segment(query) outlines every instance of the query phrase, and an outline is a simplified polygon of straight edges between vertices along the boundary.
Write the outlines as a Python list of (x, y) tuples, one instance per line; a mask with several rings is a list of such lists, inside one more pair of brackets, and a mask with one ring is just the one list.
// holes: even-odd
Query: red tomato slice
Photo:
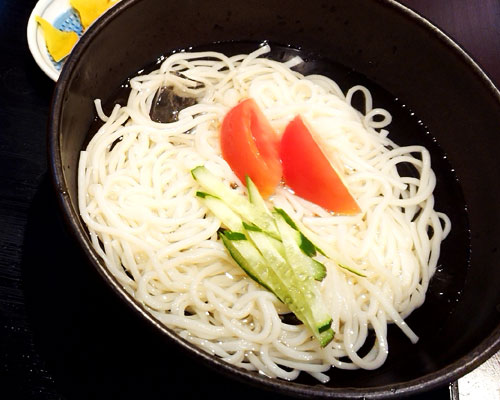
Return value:
[(222, 155), (239, 179), (244, 183), (246, 175), (250, 177), (257, 187), (264, 198), (272, 194), (275, 188), (281, 180), (282, 170), (279, 154), (279, 138), (267, 119), (253, 99), (246, 99), (231, 109), (224, 118), (221, 129), (220, 139)]
[(283, 170), (283, 175), (285, 182), (297, 195), (326, 209), (339, 214), (355, 214), (360, 212), (360, 208), (316, 142), (300, 116), (296, 116), (287, 126), (281, 139), (280, 152)]

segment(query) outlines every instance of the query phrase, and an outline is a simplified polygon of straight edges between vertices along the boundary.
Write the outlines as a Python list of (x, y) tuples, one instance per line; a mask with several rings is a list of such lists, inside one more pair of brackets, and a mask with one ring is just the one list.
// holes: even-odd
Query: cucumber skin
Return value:
[(232, 241), (248, 240), (244, 234), (240, 232), (232, 231), (225, 231), (223, 234), (226, 238)]
[(264, 231), (268, 233), (279, 240), (279, 235), (273, 220), (269, 214), (264, 213), (246, 199), (233, 191), (223, 183), (206, 168), (203, 166), (198, 166), (191, 170), (192, 177), (207, 191), (214, 196), (223, 199), (227, 206), (250, 222), (256, 225)]
[(316, 281), (321, 281), (325, 278), (326, 274), (326, 269), (325, 265), (318, 261), (313, 259), (310, 260), (312, 260), (313, 268), (313, 276)]
[[(319, 281), (323, 280), (326, 275), (326, 267), (318, 261), (312, 259), (312, 257), (316, 255), (316, 246), (306, 237), (300, 231), (289, 215), (282, 208), (274, 208), (274, 211), (281, 215), (285, 220), (296, 232), (296, 239), (297, 243), (301, 249), (310, 259), (311, 274), (313, 275), (315, 280)], [(275, 221), (275, 215), (269, 211), (263, 198), (255, 185), (248, 175), (246, 177), (246, 184), (249, 200), (262, 214), (265, 214)], [(274, 242), (275, 246), (283, 257), (284, 255), (284, 251), (280, 243)]]
[(329, 344), (333, 339), (335, 334), (334, 330), (330, 327), (328, 329), (319, 334), (320, 335), (315, 337), (320, 341), (320, 346), (323, 348)]
[(295, 231), (280, 214), (275, 214), (278, 229), (280, 233), (285, 250), (287, 260), (293, 271), (296, 278), (300, 282), (299, 286), (309, 306), (314, 324), (312, 328), (317, 329), (319, 333), (326, 331), (331, 325), (332, 320), (331, 316), (327, 311), (320, 294), (317, 288), (311, 273), (311, 258), (304, 254), (295, 241)]
[[(333, 335), (321, 333), (329, 330), (332, 322), (331, 316), (323, 312), (322, 307), (317, 304), (322, 304), (318, 293), (314, 293), (313, 286), (313, 278), (309, 275), (309, 282), (301, 280), (292, 266), (289, 261), (283, 258), (264, 232), (252, 231), (246, 231), (250, 239), (260, 251), (267, 263), (271, 267), (282, 282), (279, 289), (286, 289), (287, 293), (283, 293), (283, 300), (301, 321), (307, 325), (317, 339), (318, 339), (324, 348), (333, 337)], [(309, 301), (314, 300), (316, 309), (312, 309)], [(303, 267), (306, 269), (305, 274), (308, 275), (307, 267)], [(319, 319), (317, 310), (319, 311)]]
[[(288, 224), (299, 232), (301, 236), (301, 242), (300, 247), (307, 255), (312, 256), (316, 255), (316, 251), (328, 258), (329, 258), (324, 251), (307, 236), (303, 231), (283, 209), (275, 207), (274, 211), (280, 214), (285, 220)], [(337, 262), (336, 263), (339, 267), (348, 271), (358, 276), (362, 277), (366, 277), (366, 275), (360, 272), (355, 269)], [(321, 280), (324, 278), (318, 278), (323, 274), (320, 270), (324, 268), (324, 264), (323, 267), (317, 267), (319, 268), (317, 272), (318, 276), (317, 280)], [(326, 276), (326, 267), (324, 272)]]
[[(291, 229), (293, 229), (292, 234), (297, 245), (306, 257), (304, 260), (309, 266), (311, 275), (318, 281), (322, 281), (326, 275), (326, 269), (325, 265), (318, 261), (312, 258), (311, 253), (304, 251), (303, 243), (304, 243), (302, 239), (305, 238), (301, 233), (301, 232), (294, 229), (290, 226)], [(280, 214), (274, 214), (275, 218), (279, 218)], [(314, 255), (316, 255), (316, 251), (314, 251)]]
[[(260, 262), (256, 260), (251, 266), (248, 262), (248, 255), (246, 257), (241, 254), (241, 247), (239, 250), (237, 245), (247, 240), (240, 238), (243, 233), (237, 232), (233, 232), (239, 239), (229, 239), (226, 233), (221, 232), (220, 235), (222, 241), (231, 256), (235, 261), (245, 272), (248, 276), (273, 294), (282, 302), (288, 305), (291, 311), (296, 315), (299, 320), (308, 325), (319, 342), (321, 347), (325, 347), (334, 338), (334, 332), (331, 328), (329, 323), (327, 327), (320, 327), (317, 332), (310, 328), (310, 324), (306, 323), (308, 319), (301, 308), (292, 301), (292, 296), (284, 284), (280, 285), (278, 276), (267, 266), (264, 260)], [(260, 277), (262, 274), (275, 276), (267, 280), (278, 284), (275, 285), (267, 285)], [(263, 273), (256, 270), (260, 266), (268, 270)], [(257, 249), (254, 248), (260, 257), (261, 256)], [(251, 243), (247, 245), (254, 247)]]
[(241, 230), (242, 225), (242, 221), (240, 217), (232, 210), (227, 206), (225, 202), (218, 197), (206, 192), (197, 192), (196, 196), (200, 198), (202, 202), (221, 222), (224, 225), (232, 231), (237, 231)]
[(315, 256), (317, 252), (325, 256), (327, 255), (305, 235), (285, 210), (282, 209), (275, 206), (274, 211), (283, 217), (286, 222), (294, 229), (299, 232), (301, 236), (301, 240), (300, 247), (307, 255), (311, 256)]
[[(262, 272), (255, 271), (255, 268), (259, 268), (264, 263), (263, 267), (267, 268), (262, 259), (262, 263), (258, 258), (258, 256), (254, 255), (254, 265), (250, 265), (248, 261), (248, 257), (249, 249), (246, 249), (247, 257), (243, 256), (241, 253), (241, 245), (239, 246), (233, 242), (243, 241), (240, 239), (236, 240), (227, 238), (229, 237), (224, 233), (220, 233), (220, 237), (224, 245), (228, 251), (231, 256), (235, 261), (245, 272), (249, 277), (265, 288), (272, 293), (275, 294), (278, 299), (282, 300), (276, 291), (260, 279), (259, 275), (263, 275)], [(253, 247), (253, 245), (247, 241), (248, 245)], [(257, 249), (254, 250), (258, 253)], [(245, 235), (242, 232), (241, 235)]]
[(248, 175), (245, 178), (249, 201), (262, 213), (268, 215), (272, 219), (272, 215), (266, 205), (265, 201), (260, 194), (257, 187)]

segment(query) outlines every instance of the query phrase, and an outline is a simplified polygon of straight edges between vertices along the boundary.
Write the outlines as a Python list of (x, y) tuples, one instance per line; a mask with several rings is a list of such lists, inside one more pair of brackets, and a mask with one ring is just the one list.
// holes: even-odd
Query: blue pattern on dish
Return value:
[[(83, 33), (83, 27), (80, 20), (78, 13), (73, 9), (69, 9), (58, 17), (54, 22), (53, 25), (56, 28), (63, 31), (72, 31), (78, 34), (79, 38)], [(49, 53), (49, 57), (52, 63), (58, 71), (60, 71), (64, 62), (64, 59), (56, 63)]]

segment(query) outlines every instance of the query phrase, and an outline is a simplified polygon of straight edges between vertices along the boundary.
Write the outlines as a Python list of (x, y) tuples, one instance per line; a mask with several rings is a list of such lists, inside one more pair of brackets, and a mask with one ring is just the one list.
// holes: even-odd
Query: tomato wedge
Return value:
[(352, 215), (360, 212), (360, 208), (314, 139), (300, 116), (296, 116), (287, 126), (281, 139), (280, 150), (280, 155), (282, 163), (284, 181), (297, 195), (335, 213)]
[(221, 129), (220, 138), (221, 148), (223, 157), (240, 180), (244, 184), (246, 175), (250, 177), (257, 187), (262, 196), (266, 198), (272, 194), (281, 180), (282, 170), (279, 154), (279, 145), (280, 141), (278, 136), (261, 110), (253, 99), (246, 99), (231, 109), (224, 118)]

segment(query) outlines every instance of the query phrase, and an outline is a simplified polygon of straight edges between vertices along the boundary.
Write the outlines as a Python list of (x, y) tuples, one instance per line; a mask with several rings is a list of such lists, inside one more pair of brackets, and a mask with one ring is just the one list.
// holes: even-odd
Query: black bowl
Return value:
[[(475, 368), (500, 349), (500, 273), (497, 250), (500, 239), (500, 190), (495, 181), (500, 173), (499, 155), (500, 93), (472, 59), (438, 29), (413, 12), (391, 0), (318, 0), (281, 2), (277, 0), (206, 1), (124, 0), (99, 19), (80, 40), (67, 61), (56, 87), (49, 133), (50, 164), (63, 212), (70, 229), (94, 266), (115, 293), (155, 327), (159, 334), (185, 349), (187, 353), (228, 376), (261, 387), (294, 396), (342, 398), (394, 398), (425, 391), (449, 383)], [(332, 368), (330, 384), (320, 385), (303, 375), (294, 383), (271, 379), (231, 366), (189, 344), (161, 324), (124, 291), (107, 270), (91, 246), (87, 232), (78, 212), (77, 193), (77, 161), (95, 117), (93, 99), (99, 98), (106, 102), (116, 98), (118, 89), (126, 80), (161, 56), (177, 49), (211, 47), (228, 52), (250, 50), (265, 39), (274, 45), (273, 57), (280, 59), (298, 52), (310, 61), (307, 72), (319, 72), (333, 76), (344, 88), (361, 82), (373, 90), (376, 104), (389, 109), (395, 118), (391, 130), (400, 144), (423, 143), (431, 149), (433, 165), (438, 177), (437, 208), (449, 214), (453, 223), (452, 235), (444, 242), (438, 271), (431, 283), (426, 303), (407, 319), (422, 339), (412, 346), (397, 329), (389, 328), (390, 355), (385, 365), (378, 370), (347, 372)]]

